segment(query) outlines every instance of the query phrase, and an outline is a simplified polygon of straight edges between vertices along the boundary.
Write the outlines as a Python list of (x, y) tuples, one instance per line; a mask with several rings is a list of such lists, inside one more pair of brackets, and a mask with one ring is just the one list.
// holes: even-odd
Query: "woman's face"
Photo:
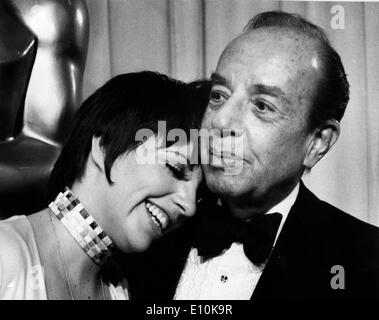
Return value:
[(111, 170), (111, 179), (114, 183), (107, 186), (97, 201), (102, 209), (100, 224), (121, 251), (126, 252), (144, 251), (150, 246), (151, 242), (159, 238), (169, 231), (179, 226), (196, 212), (196, 197), (197, 189), (202, 179), (202, 173), (199, 165), (189, 165), (192, 154), (197, 151), (193, 142), (186, 144), (175, 144), (166, 148), (162, 147), (162, 142), (157, 137), (153, 136), (134, 150), (121, 156), (115, 161)]

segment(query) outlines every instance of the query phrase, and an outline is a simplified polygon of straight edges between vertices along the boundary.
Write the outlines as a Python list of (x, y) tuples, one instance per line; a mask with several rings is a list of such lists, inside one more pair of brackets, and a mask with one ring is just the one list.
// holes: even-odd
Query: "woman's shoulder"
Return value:
[(26, 249), (25, 244), (28, 248), (28, 243), (34, 240), (34, 236), (32, 227), (29, 221), (26, 216), (20, 216), (14, 216), (5, 220), (0, 221), (0, 254), (5, 254), (9, 252), (15, 254), (20, 251), (24, 251)]
[(14, 216), (8, 219), (0, 221), (0, 293), (4, 294), (21, 287), (24, 286), (20, 284), (31, 278), (35, 278), (36, 268), (41, 268), (40, 261), (36, 245), (32, 226), (26, 216)]
[(0, 254), (11, 252), (15, 253), (24, 246), (26, 242), (30, 241), (33, 231), (31, 225), (28, 220), (26, 216), (13, 216), (13, 217), (0, 221)]

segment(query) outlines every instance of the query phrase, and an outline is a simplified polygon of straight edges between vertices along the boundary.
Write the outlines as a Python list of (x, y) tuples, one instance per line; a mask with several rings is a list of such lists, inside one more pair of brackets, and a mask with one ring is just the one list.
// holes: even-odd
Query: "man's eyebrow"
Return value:
[(265, 94), (270, 95), (276, 97), (280, 97), (285, 98), (285, 94), (283, 91), (283, 90), (276, 86), (272, 86), (261, 84), (254, 84), (253, 86), (252, 84), (250, 91), (255, 94)]
[[(283, 90), (280, 88), (276, 86), (272, 86), (259, 83), (258, 84), (254, 84), (251, 86), (249, 91), (253, 94), (264, 94), (283, 99), (287, 102), (289, 102)], [(228, 87), (230, 87), (230, 81), (221, 75), (215, 72), (211, 74), (211, 81), (213, 85), (220, 85)]]
[(251, 94), (265, 94), (273, 97), (282, 99), (286, 104), (291, 104), (290, 100), (289, 100), (282, 89), (276, 86), (273, 86), (261, 84), (256, 84), (251, 86), (250, 90)]
[(219, 74), (215, 72), (211, 74), (211, 81), (213, 85), (218, 84), (218, 85), (222, 85), (228, 87), (230, 87), (230, 83), (226, 78)]
[[(279, 87), (262, 84), (253, 84), (251, 87), (251, 91), (254, 91), (254, 93), (262, 94), (266, 94), (276, 96), (284, 96), (284, 92)], [(231, 83), (225, 77), (215, 72), (211, 74), (211, 80), (213, 84), (218, 84), (227, 86)]]

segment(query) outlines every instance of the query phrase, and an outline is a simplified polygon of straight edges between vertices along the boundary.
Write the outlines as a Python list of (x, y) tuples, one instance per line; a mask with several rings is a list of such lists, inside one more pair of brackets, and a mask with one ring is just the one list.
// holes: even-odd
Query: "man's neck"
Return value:
[(235, 198), (221, 198), (222, 203), (227, 206), (232, 215), (236, 218), (244, 220), (248, 220), (256, 215), (263, 214), (267, 213), (270, 209), (274, 207), (285, 199), (292, 192), (299, 182), (292, 184), (283, 190), (272, 191), (264, 196), (260, 196), (252, 195)]

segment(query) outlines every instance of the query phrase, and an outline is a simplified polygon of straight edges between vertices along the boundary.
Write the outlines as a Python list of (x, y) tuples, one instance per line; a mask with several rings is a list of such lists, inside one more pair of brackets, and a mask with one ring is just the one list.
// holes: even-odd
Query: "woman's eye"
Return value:
[(198, 187), (196, 194), (196, 199), (197, 203), (200, 203), (206, 196), (209, 191), (207, 187), (205, 182), (203, 180)]
[(182, 179), (185, 178), (185, 170), (181, 165), (173, 164), (168, 162), (167, 161), (166, 166), (171, 172), (174, 176), (174, 177), (178, 179)]

